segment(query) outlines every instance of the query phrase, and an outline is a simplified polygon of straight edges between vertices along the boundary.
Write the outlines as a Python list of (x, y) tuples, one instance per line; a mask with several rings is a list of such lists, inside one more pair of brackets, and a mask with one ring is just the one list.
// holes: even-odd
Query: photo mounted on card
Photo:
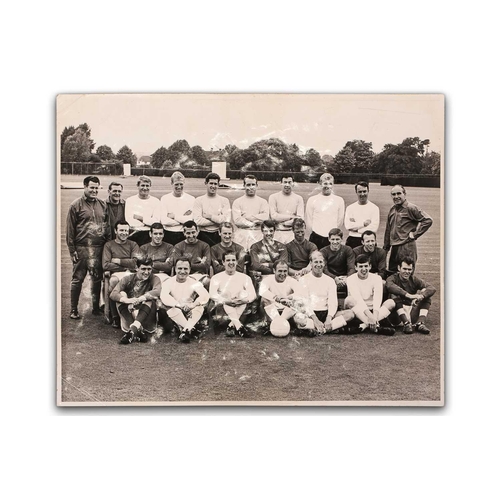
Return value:
[(434, 94), (65, 94), (57, 96), (57, 305), (57, 405), (66, 406), (270, 405), (275, 406), (444, 406), (444, 95)]

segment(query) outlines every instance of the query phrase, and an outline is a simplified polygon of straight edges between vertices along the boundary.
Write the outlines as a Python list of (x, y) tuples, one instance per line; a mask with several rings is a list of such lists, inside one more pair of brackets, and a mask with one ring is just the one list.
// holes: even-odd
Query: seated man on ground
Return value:
[(153, 262), (153, 273), (157, 275), (162, 282), (169, 278), (171, 276), (173, 265), (173, 245), (163, 241), (164, 233), (164, 229), (162, 223), (156, 222), (151, 225), (150, 234), (151, 239), (150, 243), (145, 244), (140, 247), (141, 252), (151, 258)]
[(204, 312), (204, 306), (208, 303), (209, 295), (207, 291), (200, 282), (190, 277), (190, 261), (185, 257), (181, 257), (176, 261), (175, 268), (175, 276), (163, 283), (160, 296), (161, 302), (165, 307), (168, 316), (175, 324), (179, 332), (178, 340), (187, 343), (193, 338), (197, 338), (203, 331), (196, 327)]
[(377, 274), (384, 280), (386, 275), (386, 259), (387, 255), (385, 251), (377, 246), (376, 235), (374, 231), (368, 230), (362, 233), (361, 240), (362, 244), (354, 249), (353, 250), (355, 257), (362, 255), (368, 255), (371, 267), (369, 272)]
[(180, 257), (188, 258), (191, 266), (191, 277), (201, 282), (208, 289), (211, 261), (210, 246), (197, 238), (199, 232), (197, 225), (194, 221), (190, 220), (183, 224), (183, 231), (185, 240), (175, 244), (172, 256), (175, 264)]
[[(104, 246), (102, 261), (103, 271), (111, 273), (109, 284), (109, 292), (111, 292), (118, 282), (125, 276), (136, 270), (136, 260), (141, 254), (140, 249), (136, 242), (127, 239), (130, 232), (130, 225), (124, 220), (115, 222), (115, 232), (116, 236), (114, 240), (106, 242)], [(110, 305), (111, 323), (113, 327), (119, 328), (119, 317), (115, 302), (110, 298)]]
[(255, 290), (250, 277), (237, 271), (237, 257), (234, 252), (228, 251), (224, 256), (223, 261), (225, 270), (213, 276), (210, 282), (210, 297), (213, 301), (214, 319), (216, 323), (229, 323), (227, 330), (226, 335), (231, 337), (237, 334), (243, 337), (250, 337), (251, 335), (247, 328), (243, 324), (245, 313), (248, 307), (256, 298)]
[(324, 274), (325, 262), (324, 256), (321, 252), (317, 251), (311, 255), (311, 272), (300, 278), (299, 283), (301, 285), (300, 294), (303, 304), (301, 314), (296, 314), (295, 319), (298, 329), (296, 333), (304, 333), (309, 336), (314, 336), (332, 332), (346, 326), (348, 321), (354, 318), (354, 314), (351, 310), (343, 311), (338, 311), (337, 287), (333, 279)]
[(391, 328), (386, 320), (386, 326), (380, 323), (390, 315), (395, 306), (394, 300), (390, 299), (382, 303), (383, 297), (383, 285), (382, 278), (378, 275), (370, 272), (371, 264), (367, 255), (359, 255), (355, 261), (356, 273), (348, 277), (346, 281), (348, 292), (348, 296), (345, 301), (345, 308), (353, 311), (356, 317), (360, 322), (359, 326), (349, 328), (349, 333), (360, 333), (364, 331), (392, 336), (395, 332), (394, 328)]
[(246, 273), (246, 268), (249, 261), (249, 255), (242, 246), (233, 241), (234, 231), (233, 225), (229, 222), (223, 222), (220, 226), (219, 231), (221, 242), (211, 247), (210, 251), (211, 253), (211, 263), (213, 270), (213, 274), (216, 274), (225, 270), (223, 262), (223, 255), (229, 251), (235, 252), (237, 256), (237, 272)]
[(355, 273), (355, 258), (352, 248), (342, 244), (343, 233), (339, 228), (334, 228), (329, 231), (328, 239), (330, 244), (320, 250), (325, 259), (325, 268), (324, 273), (335, 281), (337, 287), (337, 291), (341, 293), (347, 293), (346, 278)]
[[(275, 263), (274, 267), (275, 271), (274, 275), (265, 276), (260, 284), (259, 293), (262, 299), (262, 306), (265, 312), (268, 325), (275, 319), (280, 316), (287, 321), (293, 318), (298, 310), (293, 308), (295, 295), (300, 288), (298, 281), (288, 276), (288, 265), (286, 261), (280, 260)], [(267, 330), (264, 334), (268, 334)]]
[(435, 287), (414, 275), (414, 261), (412, 257), (403, 255), (398, 266), (398, 272), (388, 277), (386, 284), (387, 289), (391, 297), (395, 303), (395, 309), (403, 323), (403, 333), (412, 334), (414, 330), (423, 334), (429, 334), (430, 330), (425, 324), (431, 303), (431, 298), (436, 292)]
[(288, 254), (289, 274), (297, 279), (311, 271), (310, 262), (310, 257), (313, 252), (318, 250), (316, 245), (305, 238), (306, 227), (304, 220), (300, 218), (293, 219), (292, 230), (294, 234), (294, 239), (286, 244)]
[(119, 343), (126, 345), (132, 343), (134, 339), (143, 342), (147, 341), (146, 333), (153, 333), (156, 328), (156, 300), (160, 297), (161, 283), (159, 278), (152, 273), (152, 260), (147, 257), (139, 257), (136, 262), (136, 272), (122, 278), (115, 287), (111, 293), (110, 298), (118, 304), (118, 311), (121, 321), (121, 328), (124, 334)]

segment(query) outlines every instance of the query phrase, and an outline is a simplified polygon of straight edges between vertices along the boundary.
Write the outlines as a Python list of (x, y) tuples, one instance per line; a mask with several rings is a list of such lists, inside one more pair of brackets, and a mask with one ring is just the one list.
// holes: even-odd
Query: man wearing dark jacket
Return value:
[(71, 307), (70, 318), (77, 320), (81, 318), (78, 311), (78, 304), (84, 279), (89, 271), (91, 279), (92, 313), (100, 315), (99, 303), (103, 272), (102, 267), (102, 259), (103, 247), (109, 236), (106, 203), (98, 198), (98, 192), (100, 184), (99, 177), (89, 176), (84, 179), (84, 192), (83, 196), (75, 200), (70, 206), (67, 217), (66, 238), (67, 244), (73, 265), (73, 270), (70, 293), (71, 299)]

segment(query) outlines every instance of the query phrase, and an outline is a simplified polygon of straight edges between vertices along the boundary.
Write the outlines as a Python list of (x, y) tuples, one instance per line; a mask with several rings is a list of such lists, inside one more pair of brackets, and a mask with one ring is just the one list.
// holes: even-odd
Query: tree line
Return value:
[[(439, 175), (441, 158), (439, 153), (429, 150), (430, 142), (427, 138), (422, 140), (418, 137), (408, 137), (398, 144), (386, 144), (378, 155), (373, 151), (372, 143), (361, 140), (348, 141), (342, 149), (334, 156), (328, 154), (321, 156), (319, 152), (312, 148), (303, 153), (296, 144), (288, 144), (277, 137), (258, 141), (243, 149), (231, 144), (226, 145), (223, 149), (208, 152), (198, 145), (191, 147), (185, 139), (177, 140), (168, 147), (161, 146), (151, 156), (151, 167), (158, 169), (192, 169), (209, 167), (212, 161), (226, 161), (230, 170), (255, 171), (288, 171), (297, 172), (305, 170), (328, 171), (335, 173), (367, 173), (409, 175), (416, 174)], [(137, 157), (126, 144), (115, 154), (109, 146), (101, 145), (93, 152), (95, 144), (91, 137), (91, 128), (85, 123), (75, 127), (65, 127), (61, 135), (61, 158), (63, 162), (129, 163), (134, 168), (137, 163)]]

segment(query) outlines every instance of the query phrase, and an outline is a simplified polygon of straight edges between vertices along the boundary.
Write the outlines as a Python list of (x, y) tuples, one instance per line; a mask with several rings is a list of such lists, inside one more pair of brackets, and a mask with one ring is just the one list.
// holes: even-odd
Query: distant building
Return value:
[(145, 155), (140, 157), (137, 163), (137, 166), (149, 166), (151, 163), (151, 156), (147, 156)]

